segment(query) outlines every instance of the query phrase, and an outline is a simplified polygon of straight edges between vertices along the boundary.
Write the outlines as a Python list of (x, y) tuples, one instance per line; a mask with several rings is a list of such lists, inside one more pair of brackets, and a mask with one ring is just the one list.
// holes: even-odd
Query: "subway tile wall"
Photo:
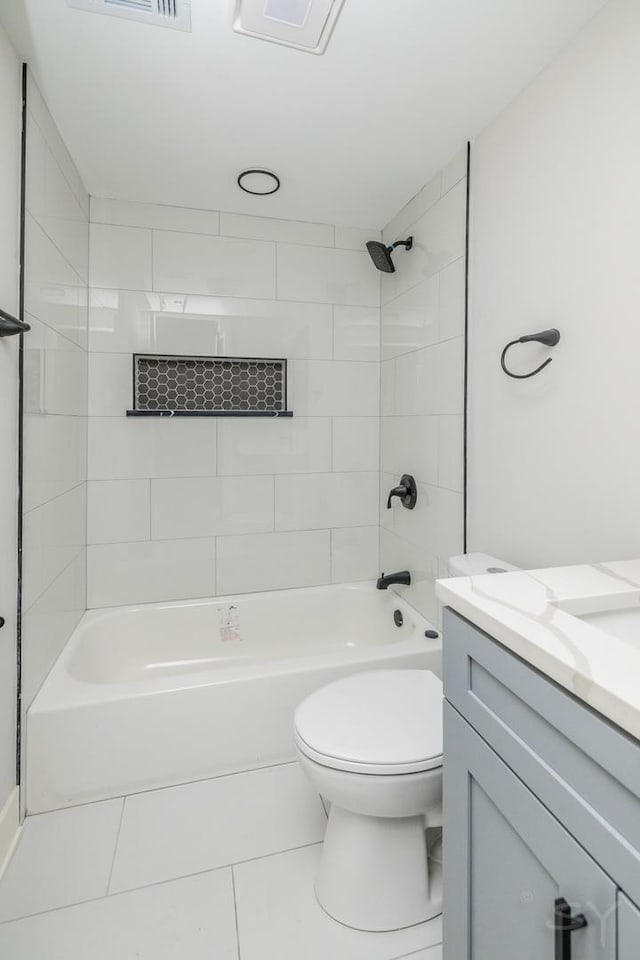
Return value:
[[(92, 607), (294, 587), (373, 578), (378, 574), (380, 345), (380, 279), (363, 247), (376, 231), (91, 198), (90, 239), (88, 510), (88, 605)], [(294, 419), (127, 419), (124, 411), (132, 406), (132, 352), (230, 356), (285, 357), (289, 360), (289, 403)]]
[[(398, 249), (394, 257), (396, 272), (382, 278), (380, 466), (381, 473), (380, 542), (381, 568), (388, 572), (409, 568), (413, 585), (397, 589), (434, 624), (440, 619), (433, 580), (447, 574), (447, 559), (463, 550), (463, 430), (466, 193), (466, 147), (402, 209), (382, 233), (387, 244), (413, 235), (413, 250)], [(386, 507), (387, 494), (404, 472), (414, 475), (418, 485), (418, 500), (414, 511), (407, 511), (396, 499), (390, 511)]]
[(89, 198), (35, 83), (29, 78), (28, 94), (26, 196), (25, 311), (32, 330), (24, 338), (24, 483), (22, 648), (23, 708), (27, 708), (86, 607), (87, 349), (89, 220)]

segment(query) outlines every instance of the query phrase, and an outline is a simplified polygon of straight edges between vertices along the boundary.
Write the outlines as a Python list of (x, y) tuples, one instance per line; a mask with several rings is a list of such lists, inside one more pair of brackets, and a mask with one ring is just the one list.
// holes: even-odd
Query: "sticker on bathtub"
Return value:
[(241, 641), (239, 618), (239, 609), (235, 606), (231, 604), (228, 608), (218, 607), (219, 630), (220, 640), (223, 642)]

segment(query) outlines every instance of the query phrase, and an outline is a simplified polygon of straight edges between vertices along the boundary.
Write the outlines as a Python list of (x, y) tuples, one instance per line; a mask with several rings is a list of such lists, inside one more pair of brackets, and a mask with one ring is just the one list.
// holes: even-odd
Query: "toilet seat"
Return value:
[(434, 674), (425, 670), (378, 670), (354, 675), (334, 682), (311, 694), (297, 709), (294, 723), (296, 744), (306, 757), (326, 767), (356, 773), (385, 776), (417, 773), (442, 766), (442, 683)]

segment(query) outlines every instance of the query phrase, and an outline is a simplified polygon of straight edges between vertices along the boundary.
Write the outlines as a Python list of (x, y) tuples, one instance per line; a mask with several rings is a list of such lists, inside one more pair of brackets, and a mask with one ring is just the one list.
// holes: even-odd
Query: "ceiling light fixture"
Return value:
[(236, 32), (318, 55), (323, 54), (345, 0), (232, 0), (232, 27)]
[(253, 168), (242, 171), (238, 176), (237, 181), (239, 187), (245, 192), (253, 195), (262, 196), (273, 194), (279, 190), (281, 185), (279, 177), (274, 173), (264, 169), (258, 168)]

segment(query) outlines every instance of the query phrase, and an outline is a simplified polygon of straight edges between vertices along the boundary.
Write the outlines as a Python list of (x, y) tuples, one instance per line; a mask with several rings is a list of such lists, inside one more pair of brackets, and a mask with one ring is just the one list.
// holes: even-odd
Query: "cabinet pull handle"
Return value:
[(583, 913), (572, 916), (570, 904), (563, 898), (557, 898), (554, 904), (554, 926), (555, 936), (554, 941), (555, 947), (554, 960), (571, 960), (571, 934), (576, 931), (587, 926), (587, 921)]

